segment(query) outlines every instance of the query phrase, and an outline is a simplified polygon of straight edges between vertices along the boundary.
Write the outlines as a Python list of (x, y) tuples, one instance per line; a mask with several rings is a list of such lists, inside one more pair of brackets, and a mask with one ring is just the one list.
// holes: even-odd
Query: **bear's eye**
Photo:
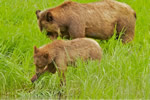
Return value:
[(42, 56), (46, 59), (48, 59), (48, 54), (47, 53)]
[(52, 16), (48, 16), (47, 19), (48, 22), (51, 22), (53, 20)]
[(52, 15), (49, 11), (46, 16), (46, 20), (49, 22), (51, 22), (53, 19)]

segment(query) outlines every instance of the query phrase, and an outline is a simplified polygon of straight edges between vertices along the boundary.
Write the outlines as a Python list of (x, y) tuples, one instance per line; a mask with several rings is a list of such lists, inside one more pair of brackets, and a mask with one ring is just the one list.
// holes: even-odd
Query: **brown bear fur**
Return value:
[(102, 51), (98, 43), (94, 40), (86, 38), (77, 38), (79, 39), (69, 40), (56, 40), (53, 42), (49, 44), (39, 48), (35, 47), (34, 48), (34, 63), (36, 66), (36, 73), (38, 77), (37, 78), (33, 78), (36, 76), (32, 76), (34, 77), (30, 80), (33, 82), (38, 78), (40, 74), (45, 72), (46, 71), (50, 71), (48, 72), (55, 73), (56, 71), (56, 69), (58, 69), (58, 73), (60, 77), (62, 73), (63, 81), (64, 83), (65, 81), (65, 74), (64, 76), (66, 69), (67, 71), (67, 65), (70, 64), (74, 64), (77, 58), (80, 58), (85, 61), (86, 60), (90, 59), (93, 60), (98, 60), (100, 63), (102, 55)]
[(127, 4), (118, 2), (114, 0), (102, 0), (104, 1), (96, 2), (92, 3), (82, 4), (76, 2), (70, 1), (65, 2), (59, 6), (55, 7), (56, 8), (51, 8), (44, 11), (37, 10), (36, 13), (38, 21), (38, 22), (41, 32), (44, 28), (47, 32), (47, 34), (51, 39), (55, 39), (58, 35), (64, 36), (68, 38), (73, 38), (90, 37), (105, 40), (109, 39), (114, 33), (115, 27), (116, 26), (117, 35), (119, 35), (123, 28), (125, 31), (124, 35), (122, 35), (121, 39), (122, 39), (124, 43), (133, 40), (134, 36), (135, 27), (136, 21), (136, 14), (134, 10), (129, 6)]

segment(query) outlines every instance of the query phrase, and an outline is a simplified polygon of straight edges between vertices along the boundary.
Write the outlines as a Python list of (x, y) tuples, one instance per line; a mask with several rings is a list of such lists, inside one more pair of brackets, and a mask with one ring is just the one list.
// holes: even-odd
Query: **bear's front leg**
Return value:
[(66, 85), (66, 79), (65, 75), (66, 69), (62, 69), (58, 68), (58, 74), (60, 78), (60, 86)]
[(60, 86), (66, 85), (66, 81), (65, 72), (67, 71), (67, 67), (64, 57), (65, 59), (64, 54), (65, 53), (60, 53), (60, 56), (59, 53), (56, 59), (55, 58), (55, 63), (54, 63), (56, 68), (57, 68), (59, 79), (60, 77)]
[(56, 68), (53, 63), (49, 63), (51, 64), (48, 64), (48, 67), (44, 70), (50, 72), (53, 74), (57, 73), (56, 72)]

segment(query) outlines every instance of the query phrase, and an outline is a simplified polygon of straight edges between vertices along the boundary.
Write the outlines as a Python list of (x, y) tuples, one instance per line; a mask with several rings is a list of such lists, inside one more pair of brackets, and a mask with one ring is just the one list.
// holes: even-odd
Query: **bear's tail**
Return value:
[(137, 19), (137, 16), (135, 11), (134, 14), (135, 19)]

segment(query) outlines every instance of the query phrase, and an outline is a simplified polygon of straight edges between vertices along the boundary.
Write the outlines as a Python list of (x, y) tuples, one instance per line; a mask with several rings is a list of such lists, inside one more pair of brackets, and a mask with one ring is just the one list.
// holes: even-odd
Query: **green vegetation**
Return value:
[[(58, 98), (58, 94), (61, 92), (62, 94), (62, 98), (75, 99), (98, 99), (102, 98), (107, 99), (130, 99), (128, 98), (135, 99), (139, 98), (146, 99), (150, 99), (150, 34), (150, 0), (117, 0), (128, 4), (136, 11), (137, 15), (136, 32), (134, 42), (124, 45), (118, 41), (112, 38), (108, 41), (98, 41), (103, 49), (103, 56), (100, 66), (97, 62), (89, 61), (88, 63), (77, 61), (77, 68), (68, 67), (67, 78), (67, 83), (66, 87), (60, 88), (59, 85), (59, 78), (57, 74), (52, 75), (46, 72), (35, 84), (31, 84), (30, 80), (32, 76), (35, 72), (35, 67), (33, 63), (33, 46), (36, 45), (39, 47), (51, 41), (43, 34), (39, 30), (37, 23), (35, 12), (38, 9), (44, 10), (44, 9), (55, 6), (61, 4), (64, 0), (0, 0), (0, 98), (18, 98), (22, 99), (41, 98)], [(97, 1), (95, 0), (73, 0), (83, 3)]]

